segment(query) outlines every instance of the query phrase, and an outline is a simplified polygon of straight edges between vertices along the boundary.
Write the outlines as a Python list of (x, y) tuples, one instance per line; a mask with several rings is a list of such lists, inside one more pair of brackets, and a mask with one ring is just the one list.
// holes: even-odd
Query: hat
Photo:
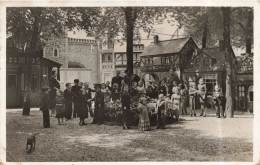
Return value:
[(101, 84), (94, 84), (94, 88), (101, 88)]
[(49, 90), (47, 89), (51, 89), (47, 86), (43, 86), (42, 88), (41, 86), (41, 91), (43, 92)]
[(74, 79), (74, 83), (79, 83), (79, 79)]

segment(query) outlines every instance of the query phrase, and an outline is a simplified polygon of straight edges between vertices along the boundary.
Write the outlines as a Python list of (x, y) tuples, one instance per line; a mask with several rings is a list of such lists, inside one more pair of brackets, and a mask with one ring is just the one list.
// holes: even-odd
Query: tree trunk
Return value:
[(223, 32), (224, 46), (226, 62), (225, 61), (226, 77), (226, 94), (225, 92), (226, 100), (226, 108), (225, 106), (226, 113), (226, 117), (231, 118), (234, 116), (233, 97), (233, 85), (232, 81), (233, 73), (232, 68), (233, 70), (232, 58), (232, 54), (230, 42), (230, 7), (222, 7), (223, 21)]
[(131, 75), (132, 73), (133, 75), (133, 42), (134, 24), (136, 17), (135, 19), (135, 14), (136, 14), (132, 7), (126, 7), (125, 9), (126, 25), (126, 30), (127, 46), (127, 69)]
[(246, 53), (251, 53), (252, 43), (252, 38), (251, 38), (253, 33), (250, 31), (253, 30), (253, 11), (249, 10), (248, 12), (246, 30)]
[(33, 9), (32, 7), (31, 11), (34, 16), (34, 24), (33, 22), (34, 29), (30, 46), (31, 51), (30, 52), (26, 52), (26, 49), (25, 52), (27, 61), (26, 65), (26, 86), (24, 98), (23, 109), (23, 115), (30, 115), (30, 109), (31, 105), (30, 103), (31, 93), (32, 75), (32, 61), (33, 51), (36, 50), (37, 40), (39, 32), (39, 17), (41, 13), (40, 9), (37, 8)]
[(207, 19), (204, 26), (203, 36), (202, 39), (202, 48), (206, 48), (207, 36), (208, 30), (208, 26), (207, 28), (208, 24), (207, 26), (208, 23)]

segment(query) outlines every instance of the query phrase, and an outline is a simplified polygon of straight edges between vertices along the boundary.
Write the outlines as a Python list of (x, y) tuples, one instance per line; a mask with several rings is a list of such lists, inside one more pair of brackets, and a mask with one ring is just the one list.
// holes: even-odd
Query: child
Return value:
[(195, 109), (196, 109), (195, 105), (196, 93), (197, 95), (196, 91), (197, 92), (196, 88), (196, 84), (195, 82), (191, 82), (190, 84), (189, 91), (189, 103), (191, 112), (190, 114), (191, 118), (193, 115), (196, 116), (196, 112)]
[(180, 104), (182, 105), (180, 105), (182, 113), (183, 116), (184, 114), (187, 115), (186, 104), (187, 106), (187, 91), (184, 84), (179, 84), (180, 89), (181, 103)]
[(198, 89), (198, 94), (201, 107), (201, 112), (200, 116), (206, 117), (206, 112), (207, 106), (206, 108), (207, 103), (206, 105), (207, 101), (207, 96), (206, 98), (207, 90), (206, 85), (203, 79), (204, 78), (200, 78), (199, 80)]
[(181, 98), (179, 89), (176, 89), (174, 93), (172, 95), (171, 99), (173, 102), (175, 113), (176, 118), (178, 123), (179, 123), (179, 113), (181, 108), (180, 104), (181, 102)]
[(78, 113), (80, 120), (79, 124), (80, 126), (85, 125), (84, 119), (88, 117), (88, 109), (86, 108), (87, 104), (86, 97), (86, 91), (84, 89), (80, 89), (79, 102), (80, 104)]
[[(56, 99), (56, 117), (58, 120), (58, 125), (62, 124), (63, 126), (64, 124), (64, 118), (65, 114), (64, 107), (64, 98), (62, 94), (62, 91), (61, 90), (57, 90)], [(61, 119), (61, 123), (60, 121)]]
[(116, 83), (114, 83), (113, 86), (111, 93), (112, 102), (113, 101), (115, 101), (120, 99), (120, 93), (118, 89), (118, 84)]
[(213, 98), (215, 106), (217, 117), (220, 118), (220, 117), (224, 118), (224, 110), (223, 108), (224, 96), (220, 87), (218, 87), (220, 86), (216, 84), (214, 90), (213, 94)]
[(161, 129), (159, 128), (164, 129), (165, 127), (165, 122), (166, 106), (163, 96), (164, 98), (164, 94), (159, 94), (158, 99), (156, 106), (158, 113), (157, 112), (158, 117), (157, 124), (157, 129)]
[(41, 88), (43, 96), (42, 97), (42, 101), (40, 110), (43, 112), (43, 124), (44, 128), (50, 128), (50, 123), (49, 108), (50, 108), (49, 101), (49, 96), (48, 98), (49, 91), (49, 87), (45, 86)]
[(150, 121), (147, 108), (146, 99), (147, 98), (144, 97), (140, 98), (139, 102), (140, 102), (138, 106), (139, 116), (139, 120), (138, 129), (142, 131), (150, 131), (151, 129), (150, 125)]
[(128, 118), (130, 110), (130, 101), (131, 97), (129, 93), (129, 89), (127, 84), (125, 84), (123, 88), (123, 90), (121, 96), (122, 107), (123, 113), (123, 129), (129, 129), (128, 122)]
[(65, 116), (66, 120), (70, 120), (72, 115), (72, 96), (71, 89), (71, 85), (70, 83), (66, 83), (66, 89), (64, 91), (64, 96), (65, 112), (66, 115)]

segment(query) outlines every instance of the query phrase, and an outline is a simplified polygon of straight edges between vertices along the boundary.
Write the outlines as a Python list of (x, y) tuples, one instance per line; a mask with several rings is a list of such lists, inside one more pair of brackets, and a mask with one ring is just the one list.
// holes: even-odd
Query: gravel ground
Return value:
[[(150, 132), (143, 132), (139, 131), (135, 128), (128, 130), (124, 130), (119, 126), (100, 125), (100, 126), (90, 124), (92, 119), (87, 120), (88, 125), (82, 126), (78, 126), (78, 119), (67, 121), (65, 125), (57, 125), (56, 119), (51, 117), (51, 129), (43, 129), (42, 124), (42, 116), (41, 112), (36, 110), (32, 111), (30, 116), (22, 116), (20, 111), (7, 111), (7, 130), (6, 134), (7, 138), (7, 156), (6, 160), (9, 162), (22, 162), (63, 161), (157, 161), (252, 161), (253, 157), (253, 115), (238, 115), (234, 118), (230, 119), (216, 119), (213, 114), (206, 118), (200, 117), (193, 118), (185, 116), (182, 116), (181, 124), (175, 124), (167, 125), (166, 129), (157, 131), (154, 127)], [(36, 148), (32, 153), (27, 154), (25, 148), (27, 138), (30, 134), (38, 131)]]

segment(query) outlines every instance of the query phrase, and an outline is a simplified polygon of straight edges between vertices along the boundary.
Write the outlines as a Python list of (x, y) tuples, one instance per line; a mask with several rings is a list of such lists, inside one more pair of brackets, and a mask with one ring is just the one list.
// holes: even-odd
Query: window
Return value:
[(112, 54), (106, 53), (107, 54), (102, 54), (102, 60), (103, 64), (105, 62), (112, 62)]
[(116, 62), (115, 60), (116, 64), (117, 65), (127, 65), (127, 58), (126, 54), (116, 54), (116, 60), (115, 58)]
[(161, 57), (161, 64), (170, 64), (171, 62), (171, 57)]
[(8, 75), (7, 78), (7, 86), (10, 88), (16, 88), (17, 84), (17, 79), (16, 75)]
[(250, 91), (249, 94), (249, 101), (252, 102), (253, 102), (253, 91)]
[(238, 90), (239, 100), (239, 108), (243, 108), (241, 109), (245, 108), (245, 87), (243, 86), (238, 86)]
[(138, 62), (140, 62), (140, 56), (139, 55), (141, 54), (138, 53), (134, 53), (133, 56), (133, 63)]
[(208, 58), (204, 58), (204, 66), (210, 66), (210, 63)]
[(36, 73), (35, 72), (32, 76), (32, 87), (31, 85), (32, 90), (34, 90), (38, 88), (38, 74)]
[(53, 51), (53, 57), (58, 58), (59, 57), (59, 53), (58, 49), (55, 48)]
[(217, 80), (217, 75), (215, 74), (204, 74), (206, 75), (202, 75), (203, 80), (204, 79), (207, 89), (208, 96), (209, 95), (213, 95), (214, 88), (216, 84)]
[(144, 59), (144, 63), (147, 65), (153, 64), (153, 58), (151, 57), (145, 57)]
[(200, 59), (196, 59), (195, 64), (196, 66), (200, 66)]

